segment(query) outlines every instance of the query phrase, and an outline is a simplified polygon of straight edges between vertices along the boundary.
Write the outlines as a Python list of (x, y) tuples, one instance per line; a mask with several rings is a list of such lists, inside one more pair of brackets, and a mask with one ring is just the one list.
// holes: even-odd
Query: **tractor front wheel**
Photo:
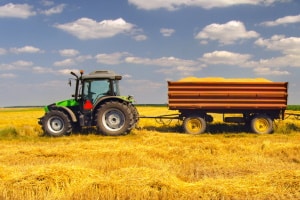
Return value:
[(105, 103), (101, 105), (97, 112), (96, 124), (99, 132), (105, 135), (115, 136), (128, 134), (134, 126), (134, 119), (133, 114), (129, 106), (125, 104), (120, 102), (111, 101)]
[(46, 134), (50, 136), (57, 137), (70, 134), (72, 130), (72, 126), (69, 118), (66, 114), (60, 111), (56, 110), (54, 110), (47, 112), (42, 121), (42, 127)]

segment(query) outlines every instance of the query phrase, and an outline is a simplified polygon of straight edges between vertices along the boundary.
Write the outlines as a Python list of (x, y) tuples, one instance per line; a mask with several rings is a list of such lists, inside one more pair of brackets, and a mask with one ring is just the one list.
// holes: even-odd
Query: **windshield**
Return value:
[(90, 101), (95, 102), (100, 98), (104, 96), (114, 96), (119, 95), (118, 81), (117, 80), (99, 79), (92, 79), (90, 80), (85, 80), (83, 83), (83, 95), (84, 99), (89, 99)]

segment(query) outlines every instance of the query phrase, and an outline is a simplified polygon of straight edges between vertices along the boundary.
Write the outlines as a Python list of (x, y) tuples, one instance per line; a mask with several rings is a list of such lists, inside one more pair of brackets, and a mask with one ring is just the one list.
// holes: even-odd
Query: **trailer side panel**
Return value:
[(287, 105), (288, 89), (288, 82), (183, 82), (179, 81), (177, 82), (168, 82), (168, 99), (169, 109), (173, 110), (202, 109), (208, 112), (233, 112), (236, 110), (285, 110)]

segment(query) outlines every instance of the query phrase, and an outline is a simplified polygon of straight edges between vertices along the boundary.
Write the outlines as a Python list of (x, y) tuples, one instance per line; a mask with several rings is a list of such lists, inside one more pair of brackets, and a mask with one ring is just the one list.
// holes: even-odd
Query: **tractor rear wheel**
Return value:
[(206, 128), (206, 122), (204, 118), (197, 116), (191, 116), (184, 119), (183, 126), (185, 133), (192, 134), (200, 134), (205, 132)]
[(72, 130), (72, 126), (69, 118), (66, 114), (60, 111), (56, 110), (54, 110), (47, 112), (42, 121), (42, 127), (46, 134), (50, 136), (57, 137), (70, 134)]
[(139, 114), (137, 108), (132, 104), (130, 104), (128, 105), (130, 109), (132, 114), (133, 114), (133, 118), (134, 122), (133, 125), (133, 129), (135, 127), (139, 120)]
[(129, 106), (120, 102), (111, 101), (105, 103), (101, 105), (97, 112), (96, 122), (97, 128), (99, 132), (105, 135), (113, 136), (124, 135), (129, 133), (133, 127), (134, 123), (134, 119), (133, 114)]

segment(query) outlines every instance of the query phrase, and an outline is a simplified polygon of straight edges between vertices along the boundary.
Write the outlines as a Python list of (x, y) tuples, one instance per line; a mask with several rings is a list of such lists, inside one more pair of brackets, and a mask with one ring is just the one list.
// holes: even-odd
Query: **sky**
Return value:
[(289, 82), (289, 88), (288, 105), (300, 105), (300, 0), (85, 0), (0, 0), (0, 92), (0, 107), (13, 106), (27, 106), (46, 105), (65, 99), (69, 99), (74, 92), (74, 85), (70, 88), (68, 81), (71, 71), (78, 73), (81, 69), (88, 73), (97, 70), (111, 70), (123, 76), (120, 85), (121, 95), (133, 95), (137, 104), (156, 104), (167, 103), (167, 81), (174, 81), (187, 77), (264, 78), (278, 82)]

